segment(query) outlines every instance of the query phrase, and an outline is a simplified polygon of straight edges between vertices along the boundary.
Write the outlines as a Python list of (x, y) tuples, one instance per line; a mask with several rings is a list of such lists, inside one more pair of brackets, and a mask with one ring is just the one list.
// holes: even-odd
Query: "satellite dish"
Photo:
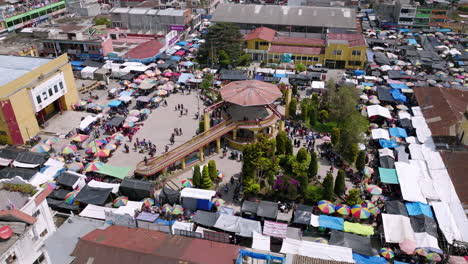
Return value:
[(4, 226), (0, 228), (0, 239), (6, 240), (10, 238), (12, 236), (13, 232), (12, 228), (9, 226)]

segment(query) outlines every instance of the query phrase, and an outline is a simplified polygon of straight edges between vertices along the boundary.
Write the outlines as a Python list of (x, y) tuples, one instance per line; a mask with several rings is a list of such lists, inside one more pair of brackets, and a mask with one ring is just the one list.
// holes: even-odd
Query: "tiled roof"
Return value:
[(462, 117), (468, 106), (468, 91), (464, 91), (450, 88), (428, 87), (414, 87), (414, 93), (419, 104), (423, 112), (423, 115), (431, 131), (433, 136), (455, 136), (455, 131), (450, 131), (450, 127), (451, 127), (461, 121)]
[(440, 151), (440, 153), (444, 162), (456, 191), (461, 201), (464, 205), (468, 206), (468, 182), (466, 177), (468, 169), (468, 151)]
[(276, 31), (272, 29), (265, 27), (259, 27), (252, 31), (244, 37), (245, 40), (249, 40), (258, 39), (264, 40), (270, 42), (272, 41), (276, 33)]
[(35, 204), (38, 205), (42, 203), (53, 191), (52, 189), (47, 188), (42, 191), (41, 192), (41, 193), (36, 196), (35, 200)]
[(269, 52), (276, 53), (289, 53), (293, 54), (312, 55), (318, 55), (322, 53), (322, 48), (308, 47), (293, 46), (277, 45), (272, 45), (269, 50)]
[(4, 219), (8, 220), (21, 221), (30, 224), (34, 224), (37, 220), (36, 218), (25, 213), (17, 209), (12, 209), (14, 210), (0, 210), (0, 220)]
[(272, 41), (273, 44), (277, 43), (288, 44), (306, 45), (310, 45), (321, 46), (325, 45), (325, 40), (321, 39), (308, 38), (290, 37), (274, 37)]
[(126, 58), (135, 59), (143, 59), (150, 58), (156, 55), (160, 52), (160, 49), (165, 46), (160, 42), (156, 40), (151, 40), (139, 45), (132, 49), (127, 52), (125, 56)]
[(104, 263), (125, 264), (130, 263), (134, 264), (155, 263), (187, 263), (206, 264), (233, 263), (238, 254), (240, 247), (238, 246), (200, 239), (181, 236), (174, 236), (161, 232), (152, 230), (137, 228), (131, 228), (120, 226), (109, 226), (104, 230), (96, 229), (88, 234), (81, 238), (71, 255), (76, 257), (74, 263), (81, 264), (86, 264), (89, 258), (94, 258), (94, 263)]

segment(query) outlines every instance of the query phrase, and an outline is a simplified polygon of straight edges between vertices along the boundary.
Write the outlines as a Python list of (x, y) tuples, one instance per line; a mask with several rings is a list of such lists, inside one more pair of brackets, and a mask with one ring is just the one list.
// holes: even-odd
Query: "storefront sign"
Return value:
[(169, 30), (179, 31), (183, 31), (185, 30), (185, 26), (183, 25), (169, 25)]

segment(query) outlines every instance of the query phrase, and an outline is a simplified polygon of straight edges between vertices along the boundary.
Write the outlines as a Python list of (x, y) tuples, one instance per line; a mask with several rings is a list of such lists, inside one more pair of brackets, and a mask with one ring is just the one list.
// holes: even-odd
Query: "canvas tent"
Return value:
[(253, 231), (253, 237), (252, 246), (250, 246), (254, 249), (267, 251), (271, 251), (270, 242), (270, 236), (266, 236), (261, 234), (261, 233)]
[(65, 186), (74, 189), (80, 184), (82, 188), (86, 183), (85, 182), (86, 177), (85, 175), (81, 175), (77, 173), (73, 173), (69, 171), (63, 171), (56, 179), (56, 183), (59, 185)]
[(262, 229), (261, 227), (261, 223), (258, 221), (242, 218), (239, 217), (239, 221), (238, 226), (239, 224), (239, 231), (236, 233), (240, 236), (245, 237), (252, 237), (253, 235), (253, 233), (261, 233)]
[(112, 192), (112, 188), (101, 188), (91, 187), (87, 185), (84, 188), (79, 191), (74, 200), (74, 201), (79, 202), (86, 204), (100, 205), (104, 205), (109, 197), (110, 193)]
[(66, 196), (70, 191), (62, 189), (55, 189), (57, 190), (53, 190), (51, 194), (47, 197), (54, 199), (60, 200), (64, 200)]
[(254, 202), (246, 200), (242, 203), (241, 211), (242, 213), (246, 213), (255, 215), (257, 213), (258, 203), (256, 202)]
[(382, 218), (385, 237), (386, 243), (398, 243), (402, 242), (407, 239), (412, 240), (410, 241), (415, 241), (414, 232), (412, 228), (411, 222), (409, 218), (405, 216), (401, 215), (387, 214), (382, 214)]
[(381, 116), (386, 118), (391, 119), (391, 115), (388, 109), (379, 105), (371, 105), (367, 107), (367, 109), (368, 117), (377, 116)]
[(149, 198), (152, 197), (152, 191), (153, 187), (151, 183), (151, 182), (133, 179), (124, 179), (121, 183), (119, 189), (121, 194), (128, 197), (130, 200), (139, 201), (145, 198)]
[(219, 213), (203, 211), (204, 210), (197, 210), (192, 218), (192, 221), (200, 225), (207, 227), (214, 227), (220, 215)]
[(278, 204), (274, 202), (266, 201), (260, 201), (260, 203), (258, 205), (257, 212), (257, 216), (262, 217), (273, 219), (277, 219), (276, 218), (278, 214)]
[(210, 210), (212, 206), (212, 198), (215, 196), (216, 192), (212, 190), (206, 190), (194, 188), (185, 188), (181, 191), (180, 195), (182, 206), (185, 208), (193, 211), (197, 209), (206, 210)]
[(397, 215), (408, 216), (407, 208), (406, 207), (404, 203), (400, 201), (385, 201), (385, 209), (387, 214), (392, 214)]
[(167, 204), (165, 203), (171, 204), (175, 204), (179, 202), (180, 198), (180, 192), (169, 188), (165, 186), (164, 186), (159, 195), (159, 203), (162, 204)]
[[(15, 159), (15, 162), (22, 163), (39, 166), (43, 164), (48, 160), (49, 156), (48, 154), (29, 152), (20, 152)], [(15, 166), (20, 167), (22, 166), (19, 166), (15, 165)]]
[(299, 240), (288, 238), (283, 239), (283, 243), (280, 252), (284, 254), (289, 254), (305, 256), (325, 260), (329, 260), (341, 262), (354, 263), (352, 255), (352, 249), (347, 247), (338, 246), (319, 243), (312, 242), (303, 240)]
[(410, 216), (410, 219), (413, 230), (416, 233), (427, 233), (432, 236), (437, 238), (438, 237), (437, 230), (437, 225), (436, 221), (432, 218), (428, 217), (425, 215), (421, 214), (421, 215)]
[(342, 231), (333, 230), (331, 233), (331, 237), (329, 243), (330, 245), (341, 246), (351, 248), (353, 252), (365, 255), (370, 255), (370, 256), (379, 254), (378, 251), (373, 249), (371, 243), (370, 238), (362, 236), (349, 233), (341, 232)]
[(31, 179), (37, 172), (37, 170), (33, 169), (19, 168), (15, 168), (7, 167), (1, 170), (0, 171), (0, 179), (9, 179), (13, 178), (17, 176), (21, 177), (23, 180), (27, 181)]
[(54, 210), (58, 210), (58, 211), (62, 210), (69, 211), (75, 211), (79, 209), (79, 205), (71, 204), (73, 205), (68, 204), (64, 201), (62, 200), (58, 200), (51, 198), (47, 198), (47, 202), (50, 207)]

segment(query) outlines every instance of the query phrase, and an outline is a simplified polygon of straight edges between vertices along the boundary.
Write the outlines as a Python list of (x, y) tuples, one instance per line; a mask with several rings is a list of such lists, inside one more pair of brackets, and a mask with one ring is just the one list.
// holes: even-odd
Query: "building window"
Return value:
[(15, 253), (10, 254), (5, 260), (7, 264), (12, 264), (16, 263), (17, 258)]
[(48, 96), (47, 97), (47, 92), (43, 92), (42, 94), (43, 100), (47, 100)]
[(54, 85), (54, 89), (55, 93), (58, 93), (58, 86), (56, 85)]
[(348, 64), (350, 66), (361, 66), (362, 62), (361, 64), (361, 61), (349, 61)]
[(53, 94), (52, 88), (49, 88), (48, 90), (49, 96), (52, 96)]
[(41, 96), (39, 95), (37, 96), (36, 97), (37, 102), (39, 105), (42, 101)]
[(340, 50), (333, 50), (332, 53), (332, 55), (342, 55), (342, 51)]
[(296, 56), (291, 56), (291, 60), (293, 60), (293, 62), (296, 58)]
[(270, 44), (267, 42), (260, 42), (259, 45), (263, 46), (267, 46)]
[(64, 88), (64, 86), (62, 82), (59, 82), (60, 89), (63, 90)]
[(40, 233), (40, 237), (43, 237), (47, 235), (48, 233), (47, 229), (45, 229)]
[(45, 260), (44, 254), (43, 253), (32, 263), (35, 264), (39, 264), (44, 262)]
[(36, 216), (40, 215), (40, 210), (38, 210), (34, 212), (32, 216), (34, 217), (38, 217)]
[(353, 50), (352, 52), (352, 56), (361, 56), (361, 51), (359, 50)]

